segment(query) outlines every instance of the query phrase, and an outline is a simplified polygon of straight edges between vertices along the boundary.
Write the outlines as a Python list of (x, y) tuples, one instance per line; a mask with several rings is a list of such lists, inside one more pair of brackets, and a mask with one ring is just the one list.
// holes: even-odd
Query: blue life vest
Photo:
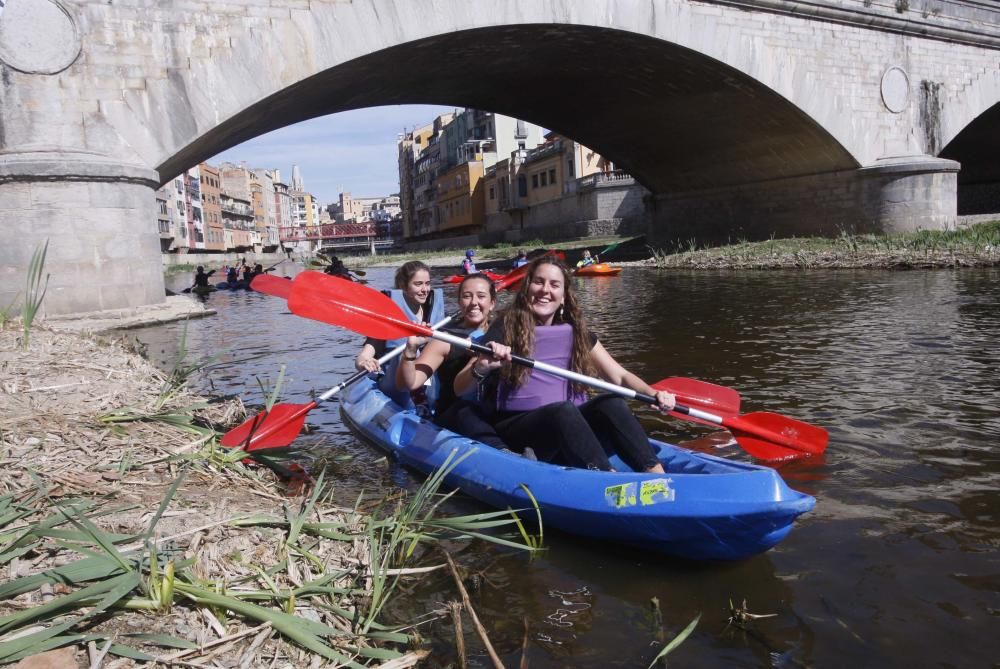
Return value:
[[(402, 356), (398, 356), (382, 367), (384, 373), (378, 380), (378, 388), (403, 409), (415, 409), (409, 390), (399, 389), (396, 385), (396, 371)], [(445, 318), (444, 307), (444, 297), (442, 289), (438, 288), (432, 290), (429, 298), (430, 306), (430, 313), (424, 317), (432, 325)], [(384, 292), (402, 309), (408, 320), (412, 322), (419, 322), (417, 317), (407, 304), (402, 290), (392, 289)], [(438, 396), (438, 387), (436, 375), (426, 389), (428, 403), (432, 408)], [(406, 343), (406, 337), (386, 341), (387, 352)]]

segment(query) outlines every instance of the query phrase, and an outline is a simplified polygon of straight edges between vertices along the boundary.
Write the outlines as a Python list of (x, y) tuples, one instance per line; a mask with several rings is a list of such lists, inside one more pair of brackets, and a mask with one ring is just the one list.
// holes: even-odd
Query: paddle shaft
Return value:
[[(540, 361), (516, 355), (511, 355), (512, 362), (553, 375), (651, 405), (655, 406), (659, 403), (654, 396), (596, 378), (560, 368)], [(739, 431), (745, 431), (785, 447), (797, 450), (803, 449), (795, 440), (786, 436), (753, 424), (740, 417), (721, 416), (680, 404), (675, 404), (673, 411), (708, 422)], [(469, 350), (479, 354), (492, 355), (493, 351), (488, 347), (447, 333), (433, 332), (429, 336)]]
[[(314, 405), (320, 403), (329, 399), (347, 387), (367, 376), (371, 372), (365, 371), (359, 371), (353, 375), (324, 393), (317, 399)], [(381, 356), (377, 361), (381, 366), (402, 354), (406, 347), (405, 343)], [(439, 321), (431, 326), (431, 329), (436, 331), (441, 329), (460, 316), (460, 312), (456, 312)], [(497, 289), (501, 290), (514, 283), (513, 272), (505, 278), (507, 279), (497, 281)]]
[[(329, 399), (345, 388), (372, 373), (366, 370), (361, 370), (334, 387), (319, 396), (315, 402), (317, 404)], [(406, 347), (406, 343), (398, 346), (377, 359), (378, 364), (381, 366), (394, 359), (403, 353)], [(452, 314), (439, 321), (431, 326), (434, 331), (444, 327), (456, 318), (460, 314)]]

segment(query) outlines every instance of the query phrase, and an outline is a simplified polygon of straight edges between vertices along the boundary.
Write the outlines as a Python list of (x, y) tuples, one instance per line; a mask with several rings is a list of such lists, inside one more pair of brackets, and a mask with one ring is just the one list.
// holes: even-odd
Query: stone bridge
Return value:
[(158, 0), (1, 0), (0, 18), (0, 309), (15, 298), (35, 244), (50, 238), (48, 313), (127, 307), (164, 299), (152, 189), (186, 168), (248, 138), (312, 117), (374, 105), (422, 103), (475, 107), (524, 118), (572, 137), (612, 158), (654, 193), (646, 205), (650, 229), (656, 236), (716, 238), (945, 227), (962, 211), (998, 211), (1000, 172), (1000, 8), (979, 0)]

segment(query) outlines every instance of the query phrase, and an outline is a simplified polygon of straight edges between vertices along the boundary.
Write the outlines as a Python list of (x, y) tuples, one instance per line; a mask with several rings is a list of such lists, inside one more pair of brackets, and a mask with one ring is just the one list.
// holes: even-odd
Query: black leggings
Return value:
[(442, 413), (435, 414), (434, 419), (435, 424), (461, 435), (481, 442), (498, 449), (508, 448), (507, 444), (502, 440), (493, 426), (492, 421), (486, 408), (477, 402), (464, 399), (457, 399)]
[(633, 471), (643, 472), (659, 463), (641, 426), (621, 397), (603, 393), (578, 407), (568, 401), (553, 403), (528, 412), (503, 412), (494, 427), (500, 439), (521, 449), (528, 445), (534, 450), (539, 460), (564, 464), (575, 467), (605, 470), (612, 469), (607, 455), (617, 453)]

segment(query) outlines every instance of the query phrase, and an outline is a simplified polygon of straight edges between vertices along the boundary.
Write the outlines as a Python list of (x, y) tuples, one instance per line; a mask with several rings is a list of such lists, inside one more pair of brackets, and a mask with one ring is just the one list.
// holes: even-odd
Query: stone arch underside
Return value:
[(958, 179), (957, 207), (959, 215), (987, 214), (1000, 212), (1000, 102), (997, 102), (972, 121), (948, 143), (940, 153), (941, 157), (957, 161), (962, 164)]
[(833, 137), (796, 106), (756, 80), (715, 59), (666, 41), (628, 32), (587, 26), (512, 25), (460, 31), (395, 45), (326, 69), (261, 99), (199, 135), (188, 137), (182, 148), (156, 165), (164, 182), (196, 163), (255, 136), (304, 120), (341, 111), (381, 105), (415, 103), (467, 106), (519, 117), (560, 132), (608, 156), (655, 193), (685, 192), (857, 168), (859, 163)]

